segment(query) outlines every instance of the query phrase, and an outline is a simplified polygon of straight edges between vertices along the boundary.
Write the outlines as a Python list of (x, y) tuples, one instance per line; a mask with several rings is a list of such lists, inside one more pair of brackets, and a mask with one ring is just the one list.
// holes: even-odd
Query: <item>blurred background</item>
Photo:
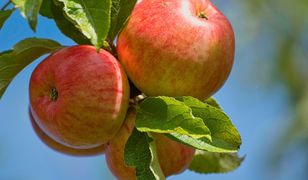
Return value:
[[(213, 0), (214, 4), (231, 20), (236, 36), (236, 54), (234, 67), (229, 79), (215, 97), (229, 116), (242, 135), (243, 144), (239, 153), (242, 156), (246, 155), (246, 159), (238, 169), (228, 174), (201, 175), (186, 171), (182, 174), (168, 178), (170, 179), (192, 179), (197, 180), (205, 179), (209, 180), (213, 179), (248, 179), (252, 180), (269, 179), (287, 180), (292, 179), (300, 180), (307, 178), (308, 174), (308, 39), (308, 0), (241, 0), (225, 1)], [(33, 130), (28, 115), (28, 84), (31, 73), (42, 57), (26, 68), (16, 77), (7, 90), (0, 102), (0, 180), (51, 180), (58, 179), (91, 180), (114, 179), (106, 166), (104, 156), (82, 158), (69, 156), (58, 153), (50, 149), (38, 139)], [(16, 10), (0, 31), (0, 52), (9, 49), (17, 42), (27, 37), (36, 37), (53, 39), (64, 45), (73, 45), (74, 43), (60, 33), (53, 21), (40, 16), (36, 34), (31, 31), (26, 21), (20, 15)], [(0, 0), (0, 8), (5, 4), (7, 0)]]

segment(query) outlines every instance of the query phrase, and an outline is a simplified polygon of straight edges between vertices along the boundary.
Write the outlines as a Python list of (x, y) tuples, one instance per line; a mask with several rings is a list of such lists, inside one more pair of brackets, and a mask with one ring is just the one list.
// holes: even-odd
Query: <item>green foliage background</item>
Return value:
[[(241, 54), (245, 54), (246, 59), (238, 63), (242, 63), (249, 68), (245, 70), (248, 75), (240, 79), (242, 83), (252, 88), (256, 86), (270, 90), (277, 89), (283, 89), (285, 92), (285, 96), (281, 97), (286, 103), (284, 105), (287, 111), (283, 111), (276, 117), (281, 119), (281, 123), (271, 129), (280, 133), (277, 138), (273, 139), (274, 146), (268, 147), (268, 153), (265, 157), (270, 162), (267, 170), (273, 174), (283, 173), (281, 170), (286, 162), (290, 168), (294, 165), (298, 164), (297, 161), (305, 161), (304, 166), (299, 167), (305, 172), (301, 174), (297, 174), (300, 178), (304, 179), (308, 176), (308, 172), (303, 170), (308, 168), (308, 69), (308, 17), (308, 1), (304, 0), (296, 0), (292, 1), (284, 0), (254, 0), (250, 1), (240, 0), (235, 0), (232, 4), (242, 10), (235, 16), (242, 18), (237, 36), (244, 36), (241, 40), (239, 50)], [(245, 77), (254, 77), (252, 80)], [(295, 155), (300, 153), (299, 157)], [(266, 98), (263, 102), (266, 103)]]

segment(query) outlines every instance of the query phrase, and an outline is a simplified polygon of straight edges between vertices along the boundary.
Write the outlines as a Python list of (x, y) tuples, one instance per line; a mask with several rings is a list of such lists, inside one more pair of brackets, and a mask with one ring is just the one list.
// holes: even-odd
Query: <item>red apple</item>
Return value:
[(120, 34), (117, 43), (117, 48), (119, 59), (123, 65), (129, 77), (138, 88), (147, 95), (152, 96), (162, 95), (171, 96), (192, 96), (203, 100), (217, 91), (224, 83), (229, 75), (233, 64), (235, 43), (233, 30), (229, 21), (209, 0), (145, 0), (137, 4), (126, 26)]
[[(125, 165), (124, 158), (124, 151), (125, 145), (129, 137), (133, 130), (135, 122), (136, 112), (134, 109), (129, 109), (127, 115), (126, 119), (122, 127), (115, 137), (107, 144), (107, 147), (105, 152), (107, 164), (112, 173), (120, 180), (136, 180), (135, 168), (131, 167)], [(153, 134), (153, 137), (156, 144), (157, 152), (158, 159), (161, 166), (162, 171), (166, 177), (168, 176), (180, 173), (186, 169), (192, 160), (195, 150), (192, 148), (182, 144), (176, 142), (168, 138), (161, 134)]]
[(134, 108), (129, 108), (127, 112), (126, 118), (121, 128), (114, 137), (114, 138), (107, 143), (107, 146), (105, 152), (105, 158), (108, 166), (111, 172), (116, 176), (118, 180), (134, 180), (136, 179), (135, 172), (134, 168), (129, 167), (125, 165), (124, 158), (124, 151), (125, 145), (129, 137), (133, 130), (135, 123), (135, 117), (136, 113)]
[(118, 61), (108, 52), (104, 50), (97, 52), (94, 47), (85, 45), (64, 48), (50, 55), (38, 65), (32, 74), (29, 87), (31, 111), (34, 119), (41, 129), (50, 137), (57, 142), (72, 148), (83, 149), (95, 148), (107, 143), (116, 133), (120, 128), (125, 118), (129, 100), (129, 85), (126, 75)]
[(95, 148), (87, 149), (76, 149), (65, 146), (55, 141), (44, 133), (37, 124), (34, 120), (32, 114), (30, 109), (29, 114), (32, 126), (34, 130), (34, 131), (41, 141), (50, 148), (60, 153), (73, 156), (91, 156), (103, 154), (106, 148), (106, 145), (104, 144)]
[(170, 176), (175, 174), (179, 174), (186, 170), (194, 157), (195, 149), (192, 148), (183, 144), (179, 143), (168, 138), (161, 134), (153, 134), (154, 139), (156, 144), (157, 152), (158, 159), (162, 170), (165, 176)]

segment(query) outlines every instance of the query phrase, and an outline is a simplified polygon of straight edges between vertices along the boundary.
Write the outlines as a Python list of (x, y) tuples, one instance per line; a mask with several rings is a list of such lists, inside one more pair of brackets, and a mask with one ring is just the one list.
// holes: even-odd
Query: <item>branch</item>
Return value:
[(117, 60), (118, 58), (116, 47), (112, 41), (108, 38), (106, 38), (106, 41), (109, 45), (110, 50), (114, 57), (116, 57)]

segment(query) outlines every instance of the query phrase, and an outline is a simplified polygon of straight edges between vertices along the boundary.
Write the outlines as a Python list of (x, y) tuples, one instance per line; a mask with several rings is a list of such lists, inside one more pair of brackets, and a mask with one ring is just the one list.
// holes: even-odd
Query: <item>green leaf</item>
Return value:
[[(165, 133), (166, 135), (174, 140), (201, 150), (205, 150), (211, 152), (237, 152), (241, 144), (241, 137), (229, 118), (221, 109), (215, 108), (219, 106), (214, 99), (209, 99), (205, 102), (209, 104), (204, 103), (193, 97), (181, 97), (177, 98), (165, 97), (151, 97), (146, 99), (141, 103), (137, 113), (136, 122), (136, 126), (139, 131), (146, 132), (150, 132)], [(216, 107), (209, 105), (210, 103), (215, 105)]]
[[(131, 166), (135, 167), (137, 180), (141, 180), (148, 179), (146, 180), (164, 179), (164, 177), (160, 175), (162, 174), (159, 165), (157, 168), (158, 161), (157, 156), (155, 152), (155, 144), (152, 138), (151, 138), (145, 133), (139, 132), (135, 127), (127, 142), (125, 146), (124, 153), (124, 159), (127, 166)], [(157, 162), (152, 162), (155, 161)]]
[(54, 41), (46, 39), (29, 38), (24, 40), (23, 40), (18, 43), (14, 46), (12, 50), (7, 51), (0, 53), (0, 98), (1, 98), (7, 87), (16, 75), (25, 67), (33, 61), (44, 54), (48, 53), (57, 49), (61, 47), (62, 46), (58, 43)]
[(185, 105), (189, 106), (192, 110), (193, 115), (197, 117), (202, 118), (205, 125), (210, 129), (212, 138), (212, 142), (207, 142), (211, 145), (220, 149), (224, 149), (232, 151), (237, 151), (242, 143), (241, 137), (239, 133), (232, 123), (230, 119), (222, 110), (204, 103), (195, 98), (191, 97), (181, 97), (176, 100), (182, 101)]
[(112, 43), (113, 41), (117, 35), (121, 30), (125, 24), (133, 9), (137, 1), (138, 0), (112, 0), (111, 17), (110, 29), (108, 34), (108, 38), (109, 38)]
[(237, 154), (238, 153), (215, 153), (198, 150), (197, 150), (191, 163), (189, 167), (189, 170), (199, 173), (207, 174), (210, 173), (226, 173), (234, 170), (239, 167), (244, 159), (244, 157), (240, 158)]
[(8, 10), (0, 11), (0, 30), (7, 19), (8, 19), (14, 10), (13, 8), (12, 10)]
[(209, 98), (204, 101), (207, 105), (208, 103), (209, 105), (222, 110), (222, 109), (216, 100), (212, 97)]
[[(152, 140), (150, 141), (149, 142), (151, 154), (152, 160), (151, 158), (151, 163), (150, 167), (156, 178), (157, 179), (161, 180), (165, 180), (166, 178), (163, 173), (161, 169), (157, 154), (156, 144), (155, 141)], [(151, 138), (153, 139), (153, 138), (150, 133), (146, 134)]]
[(67, 16), (81, 31), (91, 42), (98, 50), (101, 47), (108, 34), (110, 26), (111, 1), (112, 0), (57, 0), (58, 2), (62, 2), (64, 6), (64, 10)]
[(139, 108), (137, 112), (136, 121), (136, 126), (139, 131), (145, 132), (168, 133), (177, 133), (187, 135), (193, 138), (199, 138), (203, 137), (211, 140), (211, 135), (209, 129), (205, 125), (202, 119), (194, 116), (190, 107), (186, 106), (184, 103), (179, 101), (174, 98), (170, 97), (158, 96), (160, 97), (151, 97), (147, 98), (141, 103)]
[(52, 16), (57, 26), (61, 32), (65, 35), (70, 38), (78, 44), (91, 44), (91, 43), (87, 37), (86, 38), (73, 23), (69, 21), (62, 10), (63, 8), (63, 4), (61, 3), (55, 4), (52, 0), (48, 0), (51, 1), (50, 7), (51, 5)]
[(37, 22), (38, 16), (39, 11), (42, 3), (42, 0), (12, 0), (15, 5), (20, 9), (22, 15), (28, 20), (29, 24), (33, 31), (37, 30), (36, 29)]
[(44, 16), (51, 19), (52, 17), (53, 19), (52, 7), (53, 9), (53, 0), (43, 0), (41, 6), (39, 13), (43, 16)]
[(193, 138), (187, 135), (185, 135), (177, 133), (171, 133), (165, 135), (170, 138), (183, 144), (185, 144), (194, 148), (211, 152), (216, 152), (225, 153), (236, 152), (238, 151), (238, 147), (234, 147), (233, 145), (226, 143), (220, 140), (218, 140), (212, 137), (212, 141), (210, 141), (206, 138)]

